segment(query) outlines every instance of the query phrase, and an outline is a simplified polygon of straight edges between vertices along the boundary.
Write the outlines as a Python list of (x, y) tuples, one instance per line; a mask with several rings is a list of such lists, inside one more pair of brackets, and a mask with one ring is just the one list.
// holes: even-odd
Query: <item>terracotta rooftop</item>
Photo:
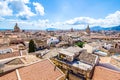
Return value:
[(13, 45), (9, 46), (3, 45), (5, 46), (1, 46), (0, 49), (0, 50), (12, 48), (14, 50), (18, 50), (17, 47), (17, 45)]
[(120, 80), (120, 72), (109, 69), (101, 66), (96, 66), (94, 71), (93, 78), (92, 80)]
[(55, 65), (49, 60), (48, 59), (34, 63), (22, 68), (18, 69), (15, 71), (9, 73), (0, 77), (0, 80), (19, 80), (18, 78), (20, 78), (20, 80), (52, 80), (56, 80), (61, 77), (65, 76), (64, 75), (57, 67), (55, 69)]
[(14, 71), (12, 72), (1, 77), (0, 76), (0, 80), (18, 80), (17, 77), (16, 72)]
[(1, 64), (0, 69), (4, 71), (2, 72), (7, 72), (12, 71), (18, 68), (23, 67), (24, 67), (29, 64), (33, 63), (37, 61), (40, 61), (40, 59), (33, 55), (28, 55), (24, 56), (19, 56), (5, 59), (0, 60), (0, 66)]
[(18, 51), (15, 51), (17, 52), (3, 54), (0, 54), (0, 59), (10, 58), (13, 57), (20, 56), (20, 55)]

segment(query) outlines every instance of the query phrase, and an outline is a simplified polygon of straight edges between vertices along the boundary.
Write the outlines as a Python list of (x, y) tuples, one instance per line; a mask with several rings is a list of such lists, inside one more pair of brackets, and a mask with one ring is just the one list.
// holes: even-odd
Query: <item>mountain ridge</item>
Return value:
[(100, 26), (95, 26), (89, 29), (93, 30), (91, 31), (95, 31), (106, 30), (111, 30), (116, 31), (120, 31), (120, 25), (118, 26), (109, 27), (105, 28)]

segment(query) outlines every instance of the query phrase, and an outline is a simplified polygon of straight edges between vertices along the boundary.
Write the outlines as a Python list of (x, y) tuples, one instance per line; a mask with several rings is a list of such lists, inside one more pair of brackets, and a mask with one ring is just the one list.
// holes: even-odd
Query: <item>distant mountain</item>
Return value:
[(99, 26), (95, 26), (91, 28), (90, 29), (90, 30), (95, 31), (104, 30), (104, 28)]
[(96, 31), (105, 30), (111, 30), (116, 31), (120, 31), (120, 24), (119, 26), (115, 26), (107, 28), (102, 27), (98, 26), (97, 26), (90, 28), (92, 31)]
[(53, 28), (47, 28), (46, 31), (55, 31), (59, 29)]
[(120, 31), (120, 25), (118, 26), (111, 27), (109, 28), (104, 28), (107, 30), (111, 30)]

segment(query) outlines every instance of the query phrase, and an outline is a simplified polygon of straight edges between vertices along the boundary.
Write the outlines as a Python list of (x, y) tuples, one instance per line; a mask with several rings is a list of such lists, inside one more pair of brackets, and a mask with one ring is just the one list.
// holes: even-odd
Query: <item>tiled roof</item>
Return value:
[(98, 60), (98, 56), (90, 53), (84, 52), (83, 52), (79, 55), (78, 59), (82, 62), (92, 65), (95, 65), (96, 63), (97, 58)]
[(0, 54), (0, 59), (3, 59), (13, 57), (20, 56), (19, 52), (18, 51), (16, 52), (3, 54)]
[(93, 80), (120, 80), (120, 72), (109, 69), (101, 66), (96, 66), (94, 71)]
[[(50, 60), (46, 59), (47, 60), (40, 61), (36, 63), (28, 65), (28, 66), (18, 69), (18, 70), (21, 80), (55, 80), (62, 76), (64, 76), (64, 75), (56, 66), (56, 69), (54, 65)], [(12, 74), (16, 71), (12, 72), (0, 77), (0, 80), (17, 80), (19, 79), (16, 79), (16, 75), (14, 74)], [(13, 79), (11, 78), (12, 79), (7, 79), (11, 76), (13, 76)]]
[(0, 76), (0, 80), (18, 80), (17, 77), (16, 72), (14, 71), (12, 72), (1, 77)]

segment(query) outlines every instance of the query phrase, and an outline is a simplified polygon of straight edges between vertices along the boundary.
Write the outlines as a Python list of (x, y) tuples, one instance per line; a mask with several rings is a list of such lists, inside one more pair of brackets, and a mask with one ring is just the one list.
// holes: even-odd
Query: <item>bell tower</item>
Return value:
[(86, 29), (86, 32), (89, 36), (91, 32), (89, 26), (89, 24)]

